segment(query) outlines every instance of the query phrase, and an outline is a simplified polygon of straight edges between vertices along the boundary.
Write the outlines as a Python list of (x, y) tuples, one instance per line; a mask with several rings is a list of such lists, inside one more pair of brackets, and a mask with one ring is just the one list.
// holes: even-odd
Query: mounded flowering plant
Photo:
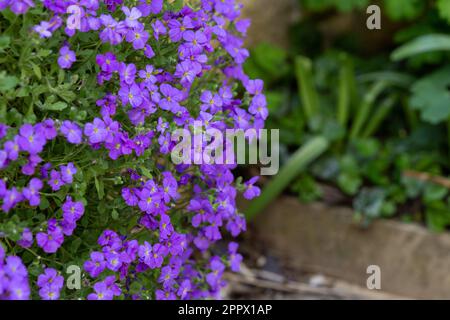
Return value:
[[(262, 81), (248, 79), (241, 66), (249, 55), (242, 42), (250, 21), (240, 18), (241, 5), (236, 0), (199, 0), (195, 1), (145, 0), (131, 1), (101, 0), (0, 0), (0, 299), (198, 299), (218, 297), (225, 283), (222, 276), (226, 270), (238, 271), (242, 257), (235, 242), (226, 243), (227, 251), (217, 251), (214, 246), (219, 240), (237, 236), (246, 229), (246, 223), (235, 202), (238, 191), (250, 199), (259, 195), (255, 177), (247, 182), (235, 178), (232, 171), (237, 166), (227, 164), (175, 165), (169, 156), (175, 145), (170, 133), (180, 128), (192, 131), (195, 120), (220, 130), (263, 128), (267, 112)], [(66, 285), (68, 266), (79, 266), (81, 270), (81, 288), (69, 289)]]

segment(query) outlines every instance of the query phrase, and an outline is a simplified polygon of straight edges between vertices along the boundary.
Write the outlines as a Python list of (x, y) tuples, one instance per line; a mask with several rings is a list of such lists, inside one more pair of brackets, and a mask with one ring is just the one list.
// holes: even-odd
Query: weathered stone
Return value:
[(254, 223), (256, 231), (271, 253), (285, 260), (293, 268), (321, 273), (348, 281), (364, 287), (369, 276), (366, 272), (368, 265), (378, 265), (381, 269), (381, 290), (385, 292), (413, 298), (450, 298), (450, 234), (433, 234), (422, 226), (394, 221), (381, 220), (374, 222), (369, 228), (364, 229), (354, 224), (352, 210), (345, 208), (330, 208), (320, 204), (301, 205), (296, 198), (282, 197), (262, 214), (256, 218)]

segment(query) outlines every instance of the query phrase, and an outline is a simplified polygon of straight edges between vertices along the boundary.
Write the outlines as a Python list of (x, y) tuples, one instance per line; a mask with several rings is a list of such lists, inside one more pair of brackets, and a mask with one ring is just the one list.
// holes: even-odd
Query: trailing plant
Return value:
[[(61, 1), (1, 0), (0, 8), (0, 299), (7, 299), (175, 299), (194, 299), (218, 297), (225, 284), (222, 275), (227, 268), (237, 271), (242, 259), (236, 243), (228, 242), (228, 251), (218, 253), (213, 246), (228, 233), (235, 237), (246, 230), (246, 221), (236, 207), (235, 197), (239, 191), (250, 199), (258, 195), (255, 179), (245, 183), (233, 176), (234, 165), (174, 165), (170, 156), (175, 144), (170, 132), (179, 128), (193, 132), (193, 121), (203, 121), (209, 127), (220, 129), (264, 128), (266, 108), (261, 81), (250, 80), (241, 68), (249, 54), (242, 44), (250, 21), (239, 18), (242, 6), (234, 0), (165, 1), (79, 0)], [(67, 267), (82, 267), (80, 288), (66, 288), (64, 284)]]

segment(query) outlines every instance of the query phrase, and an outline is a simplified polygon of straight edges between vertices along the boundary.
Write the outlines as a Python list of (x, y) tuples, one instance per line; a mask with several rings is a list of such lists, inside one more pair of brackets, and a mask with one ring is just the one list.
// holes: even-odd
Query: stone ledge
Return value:
[(381, 290), (386, 293), (414, 298), (437, 299), (450, 299), (450, 234), (435, 234), (418, 225), (385, 220), (376, 221), (366, 230), (352, 223), (353, 211), (347, 208), (331, 208), (321, 204), (303, 205), (294, 197), (281, 197), (263, 213), (256, 218), (253, 224), (256, 232), (262, 240), (270, 253), (286, 261), (291, 268), (322, 273), (365, 287), (367, 279), (366, 269), (370, 265), (378, 265), (381, 269)]

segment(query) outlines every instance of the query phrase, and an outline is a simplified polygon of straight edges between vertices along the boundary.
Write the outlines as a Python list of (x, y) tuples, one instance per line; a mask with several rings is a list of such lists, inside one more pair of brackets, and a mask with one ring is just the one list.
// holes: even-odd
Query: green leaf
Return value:
[(10, 37), (5, 35), (1, 35), (3, 36), (0, 36), (0, 50), (2, 50), (8, 47), (10, 43)]
[(450, 36), (445, 34), (429, 34), (427, 35), (421, 36), (403, 45), (392, 52), (391, 57), (392, 61), (398, 61), (415, 56), (420, 54), (438, 51), (450, 51)]
[(41, 70), (39, 66), (31, 62), (31, 65), (34, 73), (39, 80), (41, 80), (42, 76)]
[(440, 17), (444, 19), (448, 22), (450, 23), (450, 1), (446, 0), (437, 0), (436, 5), (439, 12)]
[(400, 20), (404, 19), (407, 20), (411, 20), (419, 16), (423, 9), (425, 4), (423, 0), (384, 0), (384, 8), (388, 16), (393, 20)]
[(447, 226), (450, 225), (450, 208), (444, 203), (439, 201), (428, 205), (426, 212), (426, 222), (428, 227), (433, 231), (440, 232), (444, 231)]
[(412, 95), (410, 102), (411, 107), (420, 111), (422, 119), (433, 124), (436, 124), (447, 120), (450, 115), (450, 93), (448, 89), (450, 85), (450, 66), (447, 66), (417, 81), (412, 87)]
[(46, 104), (42, 105), (42, 109), (52, 111), (61, 111), (67, 108), (68, 107), (67, 103), (63, 102), (60, 102), (62, 101), (51, 104)]
[(113, 209), (111, 215), (112, 219), (114, 220), (118, 220), (119, 218), (119, 214), (117, 210), (115, 209)]
[(381, 216), (384, 202), (386, 197), (385, 191), (381, 189), (376, 188), (372, 189), (363, 189), (358, 195), (355, 199), (353, 203), (355, 211), (364, 215), (367, 219), (372, 220)]
[(246, 210), (246, 216), (250, 219), (263, 210), (283, 191), (296, 176), (299, 173), (312, 162), (316, 160), (319, 157), (328, 149), (329, 143), (324, 137), (315, 137), (294, 153), (286, 164), (265, 188), (262, 193), (261, 196), (254, 200)]
[(95, 185), (98, 195), (99, 200), (103, 199), (104, 195), (104, 186), (103, 181), (100, 180), (96, 177), (98, 176), (94, 176), (95, 181)]
[(17, 77), (13, 76), (6, 75), (6, 74), (7, 73), (4, 72), (0, 73), (0, 91), (4, 92), (7, 91), (11, 90), (15, 88), (19, 82), (19, 80)]

